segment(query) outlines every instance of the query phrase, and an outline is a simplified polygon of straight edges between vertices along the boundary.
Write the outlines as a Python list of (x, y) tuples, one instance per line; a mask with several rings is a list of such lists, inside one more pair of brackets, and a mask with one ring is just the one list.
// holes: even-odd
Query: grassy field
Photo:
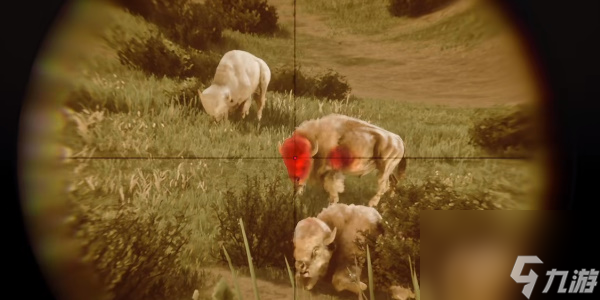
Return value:
[[(76, 109), (62, 108), (66, 126), (60, 134), (60, 142), (76, 159), (68, 159), (62, 167), (68, 183), (68, 196), (75, 201), (92, 205), (100, 209), (125, 202), (156, 203), (163, 201), (164, 210), (185, 210), (192, 233), (183, 263), (213, 270), (215, 274), (226, 277), (211, 252), (215, 247), (216, 221), (209, 207), (220, 202), (225, 188), (241, 188), (247, 176), (264, 174), (268, 180), (280, 179), (288, 183), (285, 168), (277, 150), (279, 143), (289, 136), (300, 122), (333, 113), (340, 113), (364, 119), (398, 134), (404, 139), (409, 157), (476, 157), (489, 155), (470, 143), (469, 129), (475, 120), (497, 111), (508, 110), (508, 105), (450, 105), (441, 101), (420, 101), (416, 91), (410, 101), (400, 101), (398, 97), (358, 97), (352, 100), (338, 102), (312, 98), (299, 98), (287, 93), (269, 92), (262, 122), (257, 122), (254, 104), (248, 120), (235, 119), (216, 124), (203, 112), (197, 96), (187, 99), (183, 104), (172, 101), (174, 96), (194, 86), (195, 81), (150, 76), (121, 64), (117, 56), (117, 46), (130, 37), (156, 31), (156, 26), (114, 7), (105, 13), (112, 16), (99, 36), (94, 37), (77, 66), (64, 75), (72, 81), (73, 92), (65, 101)], [(488, 31), (471, 36), (466, 32), (481, 21), (470, 13), (461, 12), (438, 20), (430, 27), (406, 25), (423, 20), (395, 19), (388, 15), (382, 1), (304, 1), (299, 1), (299, 21), (328, 15), (327, 27), (332, 30), (346, 30), (345, 37), (355, 39), (400, 27), (403, 32), (390, 39), (381, 35), (381, 49), (395, 43), (427, 47), (437, 43), (438, 50), (448, 44), (473, 46), (488, 39)], [(525, 209), (537, 206), (535, 192), (540, 183), (536, 176), (540, 170), (537, 165), (521, 160), (465, 160), (413, 159), (408, 161), (407, 176), (403, 184), (419, 183), (433, 176), (442, 178), (459, 191), (486, 191), (497, 197), (497, 208)], [(225, 31), (225, 41), (215, 49), (221, 52), (235, 48), (249, 51), (264, 59), (273, 68), (277, 66), (290, 67), (293, 55), (293, 40), (288, 37), (264, 37)], [(345, 192), (339, 197), (342, 203), (365, 204), (375, 192), (376, 184), (375, 174), (360, 178), (347, 178)], [(309, 65), (320, 60), (329, 64), (327, 49), (309, 49), (308, 43), (331, 42), (318, 33), (309, 36), (306, 29), (299, 29), (299, 61)], [(289, 292), (285, 270), (258, 270), (265, 299), (282, 299), (281, 295)], [(338, 62), (352, 73), (385, 67), (391, 57), (381, 60), (369, 55), (355, 56)], [(311, 187), (299, 200), (311, 214), (317, 212), (327, 204), (326, 193), (319, 187)], [(280, 21), (290, 31), (288, 1), (272, 1), (281, 8)], [(433, 82), (454, 81), (453, 73), (433, 73)], [(407, 85), (424, 85), (419, 78), (400, 80)], [(469, 89), (458, 94), (477, 103), (478, 94), (469, 95)], [(359, 85), (360, 90), (377, 79), (373, 78)], [(416, 71), (420, 66), (408, 64), (406, 68)], [(518, 102), (523, 99), (506, 99), (507, 103)], [(107, 159), (85, 159), (85, 157), (103, 157)], [(470, 49), (460, 55), (468, 57)]]

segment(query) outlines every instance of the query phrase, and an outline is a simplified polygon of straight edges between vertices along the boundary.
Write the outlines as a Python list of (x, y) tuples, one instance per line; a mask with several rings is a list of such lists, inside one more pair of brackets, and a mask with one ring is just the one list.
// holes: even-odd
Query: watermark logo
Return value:
[(518, 256), (512, 271), (511, 273), (511, 277), (515, 282), (520, 283), (526, 283), (522, 291), (523, 294), (529, 299), (533, 290), (536, 280), (537, 282), (538, 275), (532, 270), (530, 270), (529, 274), (525, 276), (521, 275), (523, 268), (526, 263), (533, 264), (542, 264), (543, 262), (536, 256)]
[[(558, 294), (565, 293), (573, 294), (578, 293), (591, 294), (597, 284), (597, 279), (599, 271), (594, 269), (588, 270), (584, 269), (580, 270), (576, 270), (572, 272), (571, 281), (567, 290), (565, 285), (569, 276), (569, 271), (559, 271), (556, 269), (552, 269), (546, 272), (548, 280), (542, 293), (548, 293), (554, 281), (555, 277), (561, 276), (560, 284), (559, 282), (557, 292)], [(531, 297), (532, 291), (539, 276), (532, 270), (530, 270), (528, 275), (521, 275), (524, 268), (525, 264), (544, 264), (537, 256), (518, 256), (510, 276), (516, 283), (525, 283), (522, 292), (528, 300)]]

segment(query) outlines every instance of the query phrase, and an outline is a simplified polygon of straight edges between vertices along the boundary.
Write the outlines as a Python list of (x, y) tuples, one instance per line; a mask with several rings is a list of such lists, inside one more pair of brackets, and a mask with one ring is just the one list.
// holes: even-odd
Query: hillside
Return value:
[[(324, 4), (318, 8), (317, 1), (299, 0), (296, 21), (298, 63), (307, 67), (330, 67), (347, 76), (355, 95), (362, 98), (383, 99), (423, 103), (483, 107), (492, 105), (522, 103), (536, 100), (533, 77), (515, 34), (498, 12), (488, 4), (470, 0), (462, 0), (451, 6), (420, 18), (395, 20), (386, 15), (386, 1), (327, 1), (322, 3), (333, 3), (356, 2), (355, 7), (334, 9)], [(279, 7), (284, 22), (293, 22), (291, 1), (271, 1)], [(373, 15), (367, 15), (362, 19), (354, 20), (362, 15), (361, 11), (374, 11)]]

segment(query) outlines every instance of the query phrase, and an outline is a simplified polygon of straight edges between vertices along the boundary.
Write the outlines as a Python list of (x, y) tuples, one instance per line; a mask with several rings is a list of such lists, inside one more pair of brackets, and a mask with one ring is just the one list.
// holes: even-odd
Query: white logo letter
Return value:
[(528, 263), (532, 264), (536, 263), (540, 264), (543, 263), (537, 256), (518, 256), (512, 271), (511, 273), (511, 277), (515, 282), (520, 283), (527, 283), (524, 287), (522, 292), (528, 300), (530, 298), (533, 288), (538, 276), (533, 270), (530, 270), (529, 274), (526, 276), (521, 275), (525, 264)]

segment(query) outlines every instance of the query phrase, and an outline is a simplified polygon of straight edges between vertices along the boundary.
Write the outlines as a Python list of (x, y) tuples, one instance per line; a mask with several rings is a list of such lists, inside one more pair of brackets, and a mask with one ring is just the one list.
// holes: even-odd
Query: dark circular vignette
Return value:
[[(543, 109), (543, 114), (546, 134), (552, 144), (552, 153), (547, 164), (553, 168), (551, 177), (547, 186), (552, 187), (547, 190), (548, 195), (544, 203), (545, 209), (562, 209), (567, 208), (566, 200), (571, 197), (568, 191), (572, 191), (574, 187), (573, 183), (567, 181), (564, 177), (572, 173), (567, 157), (570, 153), (567, 148), (569, 142), (565, 138), (566, 134), (557, 121), (561, 119), (558, 115), (559, 105), (555, 102), (559, 100), (554, 95), (552, 86), (558, 87), (553, 80), (548, 67), (550, 63), (549, 58), (544, 55), (544, 48), (541, 29), (534, 29), (536, 21), (526, 17), (532, 15), (532, 8), (527, 6), (528, 1), (509, 0), (495, 0), (503, 10), (504, 14), (518, 30), (521, 35), (520, 45), (527, 48), (529, 60), (534, 63), (529, 66), (535, 71), (536, 81), (543, 86), (538, 89), (544, 102), (539, 109)], [(47, 43), (46, 39), (56, 30), (56, 23), (63, 15), (63, 10), (59, 10), (51, 27), (47, 28), (46, 33), (41, 37), (42, 45), (36, 52), (33, 64), (40, 53), (45, 49), (43, 45)], [(70, 283), (75, 284), (79, 281), (85, 281), (73, 274)], [(68, 1), (53, 0), (52, 3), (61, 3), (64, 10), (64, 5), (68, 5)], [(24, 216), (22, 211), (20, 217)], [(31, 237), (27, 239), (31, 242)]]
[[(64, 209), (55, 203), (38, 208), (44, 221), (32, 220), (31, 212), (27, 212), (26, 200), (37, 193), (31, 189), (37, 181), (45, 192), (49, 190), (41, 174), (37, 174), (31, 178), (26, 178), (25, 165), (36, 165), (39, 170), (51, 170), (52, 164), (47, 161), (48, 156), (24, 152), (24, 144), (31, 144), (38, 147), (34, 152), (42, 148), (43, 142), (32, 143), (28, 141), (33, 136), (49, 132), (47, 128), (36, 130), (36, 121), (40, 119), (42, 126), (48, 126), (47, 117), (40, 113), (50, 108), (46, 101), (39, 101), (49, 96), (39, 92), (50, 85), (63, 85), (55, 79), (48, 79), (40, 74), (39, 61), (48, 55), (57, 36), (74, 16), (73, 9), (76, 0), (54, 0), (49, 2), (55, 9), (49, 18), (48, 24), (44, 24), (42, 28), (33, 28), (39, 32), (37, 46), (28, 65), (28, 73), (21, 99), (22, 103), (18, 123), (16, 167), (18, 201), (20, 213), (19, 217), (28, 249), (27, 259), (31, 260), (33, 266), (29, 274), (35, 273), (40, 279), (39, 285), (27, 293), (35, 293), (32, 299), (103, 299), (104, 293), (95, 280), (95, 276), (88, 266), (79, 261), (77, 253), (79, 248), (71, 239), (69, 229), (64, 222)], [(56, 195), (51, 193), (46, 195), (49, 199)], [(29, 132), (25, 137), (23, 132)]]
[(2, 51), (5, 62), (3, 72), (3, 94), (7, 99), (3, 102), (1, 123), (5, 139), (2, 148), (2, 169), (8, 180), (3, 181), (7, 189), (3, 190), (5, 197), (8, 193), (10, 210), (9, 214), (10, 224), (9, 234), (10, 238), (9, 257), (18, 259), (9, 267), (9, 278), (7, 295), (18, 295), (23, 298), (34, 299), (54, 299), (53, 290), (46, 277), (42, 273), (43, 265), (36, 257), (31, 246), (32, 239), (25, 225), (26, 219), (21, 205), (22, 193), (19, 180), (18, 147), (20, 121), (25, 99), (30, 85), (31, 69), (40, 53), (47, 37), (60, 14), (60, 10), (64, 3), (64, 0), (50, 0), (33, 4), (29, 2), (18, 1), (6, 3), (2, 21), (3, 28)]
[(558, 98), (557, 91), (561, 85), (555, 78), (557, 73), (556, 67), (557, 61), (552, 61), (546, 34), (544, 30), (547, 25), (539, 20), (535, 10), (544, 4), (530, 5), (537, 0), (528, 1), (510, 0), (491, 0), (507, 20), (507, 24), (515, 30), (518, 43), (524, 51), (524, 55), (529, 61), (529, 67), (534, 75), (537, 90), (540, 95), (541, 104), (537, 108), (540, 114), (542, 130), (545, 135), (547, 148), (551, 154), (546, 157), (545, 164), (550, 167), (551, 174), (548, 175), (544, 199), (541, 209), (569, 209), (572, 204), (572, 192), (574, 188), (574, 166), (572, 161), (573, 153), (569, 147), (573, 141), (561, 126), (565, 125), (565, 120), (561, 113), (560, 108), (562, 99)]

